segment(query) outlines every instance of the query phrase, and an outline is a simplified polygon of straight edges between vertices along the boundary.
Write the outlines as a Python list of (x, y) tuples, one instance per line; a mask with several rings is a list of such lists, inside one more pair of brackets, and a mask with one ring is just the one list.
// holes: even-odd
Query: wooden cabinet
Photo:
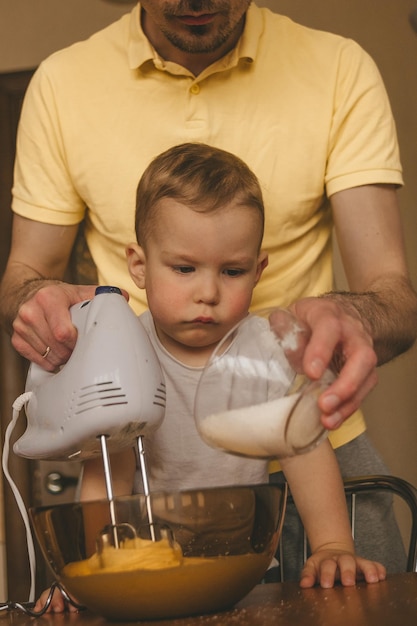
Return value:
[[(34, 70), (12, 73), (0, 74), (0, 255), (0, 270), (2, 274), (9, 254), (12, 216), (10, 208), (16, 133), (23, 96)], [(26, 536), (23, 523), (13, 495), (6, 480), (3, 481), (6, 548), (7, 578), (8, 595), (9, 599), (18, 601), (27, 600), (30, 583)], [(24, 382), (27, 365), (23, 359), (17, 355), (11, 346), (9, 336), (1, 329), (0, 334), (0, 410), (2, 443), (4, 439), (6, 429), (12, 415), (12, 404), (24, 389)], [(9, 470), (19, 489), (26, 504), (31, 506), (31, 482), (32, 464), (11, 454), (9, 460)], [(13, 440), (20, 434), (17, 428)], [(23, 430), (25, 425), (18, 425)]]

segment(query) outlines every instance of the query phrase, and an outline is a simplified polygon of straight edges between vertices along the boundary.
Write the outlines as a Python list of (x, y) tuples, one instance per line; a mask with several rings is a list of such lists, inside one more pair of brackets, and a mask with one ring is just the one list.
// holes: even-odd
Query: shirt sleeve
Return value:
[(66, 159), (65, 143), (61, 128), (60, 113), (57, 108), (53, 85), (42, 63), (31, 80), (25, 96), (18, 128), (14, 176), (12, 209), (15, 213), (33, 220), (59, 225), (71, 225), (81, 222), (84, 216), (85, 205), (73, 184)]
[(355, 186), (378, 183), (387, 183), (399, 185), (403, 183), (396, 129), (388, 96), (379, 71), (371, 57), (358, 45), (351, 40), (346, 40), (341, 48), (335, 84), (333, 117), (329, 137), (328, 161), (325, 180), (327, 195)]

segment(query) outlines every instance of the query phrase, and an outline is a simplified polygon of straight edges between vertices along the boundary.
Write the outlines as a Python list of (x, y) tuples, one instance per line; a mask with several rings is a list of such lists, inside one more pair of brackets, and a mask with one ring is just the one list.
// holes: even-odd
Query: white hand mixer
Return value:
[[(114, 543), (118, 546), (117, 523), (113, 506), (113, 493), (109, 452), (137, 445), (151, 536), (155, 540), (143, 443), (143, 436), (157, 429), (164, 418), (166, 395), (163, 373), (147, 333), (118, 288), (103, 286), (97, 288), (93, 299), (74, 305), (71, 309), (72, 320), (78, 331), (77, 342), (68, 362), (55, 373), (50, 373), (33, 363), (29, 367), (25, 393), (21, 398), (25, 403), (27, 422), (26, 432), (15, 443), (13, 449), (17, 455), (34, 460), (86, 460), (102, 454), (107, 495), (110, 505), (111, 526), (114, 530)], [(7, 477), (11, 481), (3, 454), (3, 468)]]
[(57, 373), (49, 373), (33, 362), (30, 366), (26, 382), (26, 392), (32, 392), (25, 406), (28, 423), (25, 433), (14, 445), (14, 452), (20, 456), (32, 459), (67, 460), (84, 460), (98, 455), (103, 449), (103, 439), (107, 450), (119, 450), (133, 444), (145, 434), (159, 427), (164, 417), (165, 401), (165, 385), (160, 365), (146, 332), (117, 287), (97, 287), (94, 299), (76, 305), (71, 308), (72, 320), (78, 331), (78, 339), (70, 359)]

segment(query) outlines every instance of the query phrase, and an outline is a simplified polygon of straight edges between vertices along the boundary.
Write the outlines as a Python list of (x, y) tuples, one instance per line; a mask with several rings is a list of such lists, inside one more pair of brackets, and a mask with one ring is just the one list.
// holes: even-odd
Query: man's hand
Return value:
[(19, 308), (13, 324), (12, 345), (21, 355), (39, 365), (48, 371), (53, 372), (60, 365), (66, 362), (71, 354), (77, 340), (77, 331), (72, 323), (69, 308), (76, 303), (94, 298), (95, 286), (85, 286), (73, 285), (62, 282), (45, 280), (34, 283), (35, 288)]
[(278, 309), (270, 315), (270, 325), (281, 340), (288, 359), (296, 371), (302, 372), (313, 380), (318, 380), (328, 367), (338, 374), (334, 382), (319, 397), (319, 406), (322, 412), (322, 423), (328, 430), (336, 429), (358, 408), (368, 393), (377, 384), (377, 357), (373, 347), (372, 338), (366, 330), (357, 312), (349, 306), (344, 307), (340, 301), (334, 301), (330, 298), (306, 298), (298, 301), (287, 310)]

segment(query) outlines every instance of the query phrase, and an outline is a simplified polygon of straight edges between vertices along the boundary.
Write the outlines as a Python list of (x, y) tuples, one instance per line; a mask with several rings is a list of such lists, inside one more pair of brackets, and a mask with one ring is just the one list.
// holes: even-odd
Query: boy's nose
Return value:
[(213, 305), (219, 303), (220, 293), (218, 282), (216, 278), (212, 276), (205, 275), (203, 278), (202, 276), (196, 291), (196, 300), (204, 303)]

